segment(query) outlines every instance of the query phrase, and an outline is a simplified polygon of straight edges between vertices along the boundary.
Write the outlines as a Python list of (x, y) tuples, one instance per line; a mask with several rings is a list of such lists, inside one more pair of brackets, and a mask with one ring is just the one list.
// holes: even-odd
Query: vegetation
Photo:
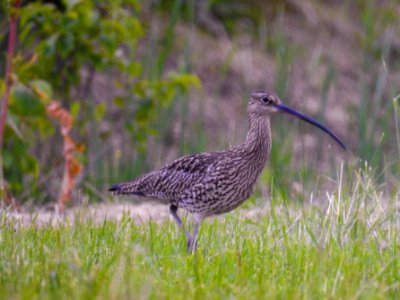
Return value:
[[(59, 99), (77, 120), (76, 129), (79, 133), (79, 138), (88, 148), (87, 156), (95, 155), (93, 147), (100, 141), (107, 142), (112, 132), (97, 129), (100, 124), (106, 123), (112, 116), (105, 115), (109, 107), (117, 108), (124, 123), (124, 129), (130, 133), (134, 145), (143, 145), (150, 131), (150, 121), (154, 119), (159, 107), (165, 107), (174, 99), (176, 94), (186, 92), (190, 86), (200, 84), (195, 76), (188, 74), (168, 73), (162, 80), (161, 75), (156, 76), (145, 74), (144, 62), (139, 62), (136, 52), (137, 43), (143, 34), (143, 29), (137, 14), (140, 8), (136, 1), (105, 1), (97, 2), (89, 1), (67, 2), (60, 7), (33, 1), (25, 4), (18, 14), (20, 21), (19, 42), (21, 46), (14, 59), (15, 76), (5, 137), (5, 147), (3, 156), (5, 176), (13, 193), (17, 193), (19, 201), (31, 200), (32, 193), (36, 190), (53, 193), (45, 185), (49, 177), (56, 175), (62, 158), (61, 148), (51, 147), (52, 141), (58, 141), (54, 128), (46, 113), (45, 106), (51, 98)], [(100, 99), (92, 100), (93, 78), (106, 71), (114, 73), (110, 88), (116, 92), (105, 102)], [(38, 197), (48, 201), (47, 196), (34, 193), (37, 203)], [(6, 8), (11, 13), (13, 8), (11, 0)], [(36, 155), (32, 155), (34, 148)]]
[[(400, 71), (399, 6), (397, 1), (360, 1), (220, 0), (196, 1), (171, 0), (151, 1), (124, 0), (32, 1), (7, 0), (0, 3), (0, 96), (4, 105), (8, 87), (11, 91), (0, 159), (6, 193), (1, 190), (0, 243), (0, 298), (11, 299), (97, 298), (101, 299), (142, 298), (178, 298), (381, 299), (396, 299), (400, 293)], [(102, 220), (88, 214), (88, 207), (82, 204), (109, 200), (107, 188), (113, 183), (131, 178), (187, 153), (221, 149), (241, 142), (246, 130), (245, 110), (249, 92), (260, 88), (274, 90), (285, 102), (327, 123), (348, 144), (347, 154), (329, 145), (321, 135), (283, 117), (273, 119), (273, 146), (268, 168), (262, 174), (255, 195), (239, 209), (221, 218), (207, 220), (201, 228), (199, 250), (195, 255), (187, 255), (183, 237), (172, 220), (137, 220), (127, 212), (121, 220), (109, 218)], [(79, 208), (74, 218), (46, 223), (42, 222), (43, 204), (55, 203), (57, 198), (62, 206), (70, 199)], [(17, 17), (17, 34), (13, 56), (7, 55), (12, 15)], [(12, 197), (22, 212), (32, 211), (31, 222), (8, 206)], [(12, 72), (3, 71), (8, 61)]]
[(39, 224), (34, 220), (26, 226), (4, 214), (1, 219), (0, 294), (7, 299), (157, 299), (161, 298), (188, 299), (225, 299), (229, 297), (248, 299), (282, 298), (287, 299), (311, 298), (316, 299), (397, 299), (400, 292), (400, 230), (398, 210), (399, 195), (383, 208), (382, 193), (366, 169), (355, 173), (351, 188), (341, 178), (334, 193), (327, 195), (328, 203), (324, 206), (283, 204), (282, 199), (275, 199), (260, 211), (260, 207), (253, 207), (244, 218), (242, 212), (237, 211), (223, 218), (206, 221), (201, 229), (198, 252), (194, 255), (187, 254), (184, 236), (173, 221), (155, 222), (151, 220), (139, 223), (127, 213), (120, 221), (111, 220), (95, 221), (94, 217), (88, 218), (84, 208), (71, 223)]
[[(201, 104), (199, 112), (194, 113), (188, 97), (191, 87), (200, 87), (199, 75), (207, 88), (215, 86), (212, 97), (224, 99), (219, 94), (229, 82), (235, 50), (222, 62), (218, 75), (222, 79), (211, 83), (201, 74), (192, 74), (199, 68), (194, 54), (196, 50), (186, 35), (177, 36), (178, 24), (193, 24), (200, 30), (216, 35), (226, 32), (233, 40), (243, 34), (243, 29), (257, 43), (255, 47), (273, 58), (276, 70), (274, 88), (283, 99), (300, 98), (290, 90), (297, 84), (293, 69), (302, 68), (311, 81), (314, 73), (324, 72), (315, 88), (320, 90), (310, 97), (318, 101), (320, 120), (325, 119), (333, 90), (342, 90), (342, 74), (355, 71), (342, 69), (329, 53), (321, 53), (309, 58), (305, 53), (307, 45), (290, 38), (285, 19), (295, 18), (299, 12), (321, 12), (320, 22), (333, 26), (338, 26), (330, 15), (322, 13), (328, 8), (317, 2), (310, 8), (287, 1), (275, 1), (266, 6), (258, 1), (249, 2), (235, 1), (233, 6), (223, 1), (210, 1), (206, 7), (195, 2), (167, 1), (144, 4), (134, 0), (102, 1), (80, 1), (50, 2), (24, 1), (19, 12), (18, 47), (13, 60), (13, 85), (2, 157), (5, 176), (9, 189), (19, 203), (43, 203), (57, 198), (63, 166), (61, 136), (45, 110), (49, 100), (56, 99), (69, 111), (74, 120), (71, 136), (86, 150), (76, 156), (84, 170), (78, 178), (79, 189), (93, 201), (104, 199), (103, 188), (112, 182), (129, 178), (153, 167), (156, 161), (172, 148), (177, 156), (184, 153), (215, 149), (238, 142), (243, 138), (241, 134), (226, 140), (222, 121), (220, 132), (205, 126), (206, 104)], [(394, 107), (398, 102), (399, 86), (395, 79), (397, 37), (394, 33), (398, 25), (391, 1), (377, 9), (372, 1), (355, 4), (332, 5), (329, 10), (343, 19), (356, 4), (359, 9), (358, 22), (361, 29), (357, 45), (361, 61), (351, 63), (361, 69), (356, 74), (364, 74), (355, 82), (357, 94), (349, 94), (349, 103), (338, 101), (353, 118), (340, 132), (351, 132), (344, 140), (351, 140), (350, 149), (361, 162), (367, 161), (380, 176), (382, 182), (388, 182), (393, 189), (398, 183), (396, 177), (400, 170), (396, 152), (399, 135), (392, 134), (398, 124)], [(293, 150), (297, 142), (295, 137), (297, 124), (277, 119), (274, 123), (274, 138), (278, 147), (273, 147), (269, 171), (264, 174), (264, 180), (285, 198), (289, 191), (278, 187), (290, 185), (293, 181), (300, 182), (304, 190), (297, 199), (304, 201), (308, 192), (317, 192), (312, 187), (324, 161), (331, 160), (330, 167), (322, 169), (333, 177), (338, 160), (326, 155), (322, 144), (312, 150), (317, 152), (316, 158), (305, 155)], [(249, 92), (261, 86), (249, 86), (239, 73), (237, 79), (242, 91), (234, 99), (247, 99)], [(2, 44), (5, 53), (9, 19), (2, 18)], [(13, 0), (2, 3), (2, 16), (8, 16), (13, 10)], [(209, 130), (218, 134), (218, 138), (211, 141), (206, 137)], [(178, 123), (183, 125), (177, 137), (174, 133)], [(167, 25), (160, 29), (157, 20), (162, 20)], [(234, 126), (241, 128), (244, 121), (238, 120)], [(157, 146), (149, 139), (156, 134)], [(0, 81), (0, 90), (4, 92), (4, 81)], [(357, 132), (349, 130), (357, 125)], [(1, 66), (5, 61), (5, 56), (0, 61)]]

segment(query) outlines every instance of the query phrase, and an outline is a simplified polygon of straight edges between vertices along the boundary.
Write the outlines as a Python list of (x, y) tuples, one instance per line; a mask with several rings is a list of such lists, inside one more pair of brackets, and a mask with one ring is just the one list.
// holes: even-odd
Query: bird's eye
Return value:
[(268, 97), (263, 97), (262, 100), (264, 103), (270, 104), (271, 103), (271, 99)]

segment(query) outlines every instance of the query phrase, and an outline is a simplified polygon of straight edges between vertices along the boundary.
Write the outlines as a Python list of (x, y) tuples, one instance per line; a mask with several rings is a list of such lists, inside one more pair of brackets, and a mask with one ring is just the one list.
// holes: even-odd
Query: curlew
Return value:
[[(113, 185), (109, 190), (115, 195), (134, 195), (146, 198), (155, 199), (170, 206), (170, 212), (175, 221), (184, 232), (186, 237), (188, 250), (192, 252), (196, 249), (198, 232), (201, 222), (208, 217), (229, 212), (241, 205), (253, 193), (256, 182), (266, 163), (271, 150), (271, 138), (270, 117), (277, 112), (287, 113), (311, 124), (319, 128), (329, 135), (344, 149), (347, 148), (334, 133), (318, 121), (283, 104), (277, 96), (271, 93), (263, 91), (257, 91), (252, 94), (248, 103), (248, 117), (249, 127), (246, 139), (241, 145), (221, 151), (209, 152), (189, 155), (179, 158), (160, 169), (143, 175), (131, 181)], [(195, 221), (193, 234), (188, 233), (177, 213), (180, 207), (193, 215)]]

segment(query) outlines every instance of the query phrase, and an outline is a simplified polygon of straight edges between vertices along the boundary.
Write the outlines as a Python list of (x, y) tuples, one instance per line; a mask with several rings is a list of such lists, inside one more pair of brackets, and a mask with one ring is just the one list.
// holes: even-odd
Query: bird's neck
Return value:
[(249, 130), (245, 141), (242, 145), (242, 149), (249, 155), (254, 155), (259, 157), (259, 162), (264, 162), (264, 165), (270, 153), (271, 147), (271, 135), (270, 122), (269, 117), (256, 115), (257, 114), (249, 114)]

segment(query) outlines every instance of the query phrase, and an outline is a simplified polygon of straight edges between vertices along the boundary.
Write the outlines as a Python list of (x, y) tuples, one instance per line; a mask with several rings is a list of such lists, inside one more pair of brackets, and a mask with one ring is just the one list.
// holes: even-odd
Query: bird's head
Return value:
[(248, 109), (249, 113), (254, 114), (260, 116), (270, 115), (271, 114), (279, 111), (278, 106), (282, 104), (281, 100), (274, 94), (268, 92), (262, 91), (257, 91), (252, 94), (248, 105)]
[(317, 127), (332, 137), (342, 148), (346, 150), (346, 147), (342, 141), (330, 130), (324, 125), (318, 121), (283, 104), (279, 97), (274, 94), (268, 92), (262, 91), (255, 91), (251, 96), (248, 106), (248, 111), (250, 115), (261, 116), (269, 116), (277, 112), (281, 112), (289, 114), (296, 117)]

